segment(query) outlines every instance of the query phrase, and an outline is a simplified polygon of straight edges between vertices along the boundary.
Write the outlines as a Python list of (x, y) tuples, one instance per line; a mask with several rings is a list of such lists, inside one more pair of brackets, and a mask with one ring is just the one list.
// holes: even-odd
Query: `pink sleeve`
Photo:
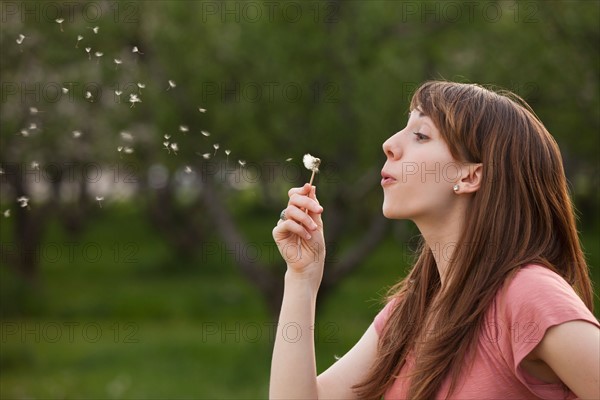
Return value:
[(569, 284), (560, 276), (547, 268), (536, 265), (531, 265), (520, 270), (510, 282), (499, 300), (498, 317), (503, 320), (504, 338), (501, 342), (502, 351), (518, 379), (535, 392), (535, 384), (532, 388), (532, 379), (520, 367), (521, 361), (539, 344), (550, 327), (574, 320), (581, 320), (586, 321), (596, 326), (600, 325), (594, 316), (588, 309)]
[(378, 313), (374, 319), (374, 326), (378, 336), (381, 336), (382, 331), (394, 307), (397, 303), (397, 299), (393, 299), (388, 302), (384, 308)]

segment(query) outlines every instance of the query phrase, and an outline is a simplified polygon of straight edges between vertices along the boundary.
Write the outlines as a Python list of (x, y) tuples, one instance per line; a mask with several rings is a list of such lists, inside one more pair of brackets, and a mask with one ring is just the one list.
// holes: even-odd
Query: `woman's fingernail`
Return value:
[(307, 233), (306, 235), (306, 239), (309, 240), (310, 240), (312, 236), (311, 235)]

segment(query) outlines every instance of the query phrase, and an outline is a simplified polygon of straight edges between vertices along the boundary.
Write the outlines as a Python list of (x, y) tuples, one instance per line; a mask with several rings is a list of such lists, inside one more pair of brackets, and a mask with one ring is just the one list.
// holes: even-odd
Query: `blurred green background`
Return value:
[(288, 2), (146, 1), (33, 2), (3, 1), (1, 34), (0, 239), (0, 298), (1, 302), (0, 397), (6, 399), (160, 398), (165, 399), (267, 398), (271, 349), (285, 268), (271, 239), (271, 230), (287, 198), (287, 189), (309, 180), (310, 173), (301, 166), (301, 156), (308, 152), (324, 160), (316, 184), (325, 215), (328, 256), (315, 327), (318, 368), (321, 372), (355, 343), (379, 309), (384, 291), (407, 271), (418, 232), (409, 221), (387, 222), (381, 215), (382, 196), (378, 176), (384, 160), (381, 143), (404, 126), (411, 92), (426, 79), (445, 79), (480, 83), (514, 91), (529, 102), (560, 145), (578, 217), (579, 229), (594, 282), (600, 282), (598, 159), (600, 123), (599, 83), (600, 1), (490, 1), (482, 2), (358, 1)]

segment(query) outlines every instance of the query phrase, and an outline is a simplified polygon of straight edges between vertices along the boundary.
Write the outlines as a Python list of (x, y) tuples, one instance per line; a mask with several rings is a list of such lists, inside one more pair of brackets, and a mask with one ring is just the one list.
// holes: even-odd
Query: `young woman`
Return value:
[(286, 263), (285, 290), (272, 360), (270, 395), (271, 399), (415, 399), (449, 398), (464, 399), (547, 399), (600, 399), (600, 326), (591, 311), (593, 294), (587, 268), (579, 242), (558, 146), (528, 105), (514, 94), (493, 92), (477, 85), (427, 81), (413, 94), (407, 126), (382, 144), (387, 160), (382, 170), (383, 212), (387, 218), (413, 220), (422, 234), (422, 249), (409, 275), (390, 290), (389, 301), (355, 346), (321, 375), (316, 376), (313, 333), (315, 302), (323, 271), (325, 250), (320, 206), (314, 188), (307, 185), (289, 190), (289, 202), (272, 234)]

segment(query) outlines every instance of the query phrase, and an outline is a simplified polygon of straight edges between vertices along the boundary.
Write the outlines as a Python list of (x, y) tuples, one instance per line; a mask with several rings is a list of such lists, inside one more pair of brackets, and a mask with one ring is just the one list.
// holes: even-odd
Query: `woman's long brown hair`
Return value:
[(531, 263), (542, 265), (556, 272), (570, 284), (589, 309), (593, 307), (592, 290), (587, 267), (581, 248), (559, 149), (555, 141), (525, 101), (512, 93), (491, 91), (478, 85), (431, 81), (418, 88), (411, 101), (411, 110), (417, 108), (430, 117), (446, 141), (455, 160), (483, 164), (483, 182), (474, 195), (464, 223), (465, 228), (449, 262), (447, 284), (443, 291), (432, 252), (423, 241), (417, 261), (406, 278), (391, 288), (388, 300), (398, 300), (381, 334), (376, 361), (365, 380), (353, 388), (361, 399), (380, 399), (393, 383), (411, 350), (418, 352), (408, 395), (409, 399), (430, 399), (435, 397), (446, 377), (451, 379), (450, 392), (455, 388), (458, 377), (468, 364), (469, 351), (476, 341), (485, 314), (501, 286), (520, 268)]

